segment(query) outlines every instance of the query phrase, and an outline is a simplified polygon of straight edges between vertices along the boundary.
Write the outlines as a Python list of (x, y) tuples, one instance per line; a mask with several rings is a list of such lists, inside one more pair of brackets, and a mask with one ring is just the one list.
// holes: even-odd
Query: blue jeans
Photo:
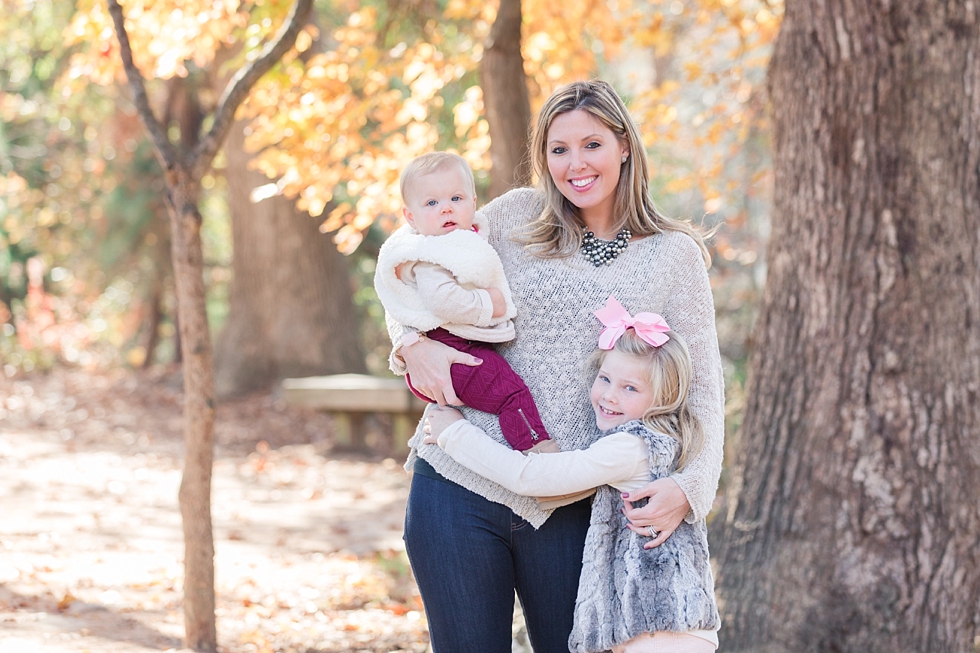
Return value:
[(512, 627), (515, 589), (522, 605), (534, 653), (568, 653), (568, 638), (571, 631), (586, 532), (592, 507), (588, 499), (557, 509), (538, 531), (504, 505), (493, 503), (453, 482), (416, 473), (413, 478), (406, 511), (405, 538), (407, 552), (424, 604), (434, 653), (511, 653)]

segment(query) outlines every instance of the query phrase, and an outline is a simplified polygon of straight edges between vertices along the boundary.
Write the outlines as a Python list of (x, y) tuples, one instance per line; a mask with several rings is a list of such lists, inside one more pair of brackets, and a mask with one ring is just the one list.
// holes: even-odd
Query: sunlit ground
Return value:
[[(155, 651), (181, 648), (182, 536), (176, 498), (180, 478), (179, 395), (167, 379), (129, 376), (91, 377), (79, 372), (58, 372), (0, 386), (0, 651)], [(392, 458), (328, 458), (328, 419), (316, 414), (294, 414), (268, 397), (258, 397), (220, 407), (213, 499), (219, 644), (224, 652), (426, 651), (427, 637), (424, 614), (402, 549), (401, 531), (409, 477)], [(265, 430), (269, 446), (249, 442)], [(290, 438), (306, 443), (282, 444)]]

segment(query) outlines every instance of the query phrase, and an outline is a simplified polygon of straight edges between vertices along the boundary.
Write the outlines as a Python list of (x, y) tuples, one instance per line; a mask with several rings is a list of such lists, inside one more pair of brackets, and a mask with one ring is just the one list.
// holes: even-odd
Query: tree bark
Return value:
[(120, 54), (139, 115), (155, 146), (167, 182), (167, 201), (171, 219), (171, 240), (183, 364), (185, 461), (179, 496), (185, 542), (184, 587), (185, 647), (208, 653), (217, 652), (213, 564), (214, 550), (210, 508), (214, 428), (214, 379), (211, 341), (206, 312), (199, 204), (202, 177), (211, 168), (214, 157), (226, 138), (235, 112), (257, 80), (272, 68), (292, 46), (312, 7), (312, 0), (298, 0), (275, 38), (265, 46), (259, 56), (239, 71), (228, 84), (214, 112), (211, 127), (203, 137), (188, 138), (180, 147), (169, 140), (166, 128), (153, 114), (142, 74), (135, 65), (123, 11), (117, 0), (108, 0), (108, 6), (120, 47)]
[(499, 196), (511, 188), (531, 185), (531, 171), (528, 147), (531, 112), (521, 49), (521, 31), (522, 15), (521, 0), (501, 0), (498, 12), (485, 47), (480, 69), (484, 103), (491, 141), (490, 151), (492, 166), (489, 198)]
[(263, 174), (246, 168), (250, 157), (244, 150), (244, 123), (238, 122), (231, 131), (225, 149), (227, 163), (225, 174), (229, 189), (234, 254), (229, 317), (216, 347), (216, 380), (219, 397), (264, 388), (285, 377), (366, 371), (347, 259), (338, 252), (330, 237), (318, 231), (321, 220), (295, 208), (294, 201), (279, 195), (254, 204), (249, 198), (253, 189), (270, 182)]
[(176, 178), (168, 181), (172, 229), (172, 251), (183, 357), (185, 439), (185, 462), (179, 494), (185, 545), (184, 604), (185, 646), (198, 651), (216, 651), (216, 637), (213, 558), (214, 550), (210, 505), (214, 430), (214, 382), (211, 341), (206, 312), (203, 257), (200, 234), (201, 218), (198, 209), (200, 181), (187, 179), (180, 175), (167, 175)]
[(980, 330), (980, 35), (976, 4), (967, 0), (835, 0), (816, 2), (788, 1), (769, 76), (775, 120), (775, 202), (767, 284), (756, 330), (747, 404), (725, 506), (712, 528), (723, 619), (722, 650), (774, 652), (974, 651), (980, 626)]

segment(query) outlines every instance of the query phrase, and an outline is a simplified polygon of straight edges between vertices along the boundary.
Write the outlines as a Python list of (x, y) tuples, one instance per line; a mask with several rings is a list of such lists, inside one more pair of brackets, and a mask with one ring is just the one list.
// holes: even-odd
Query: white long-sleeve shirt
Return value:
[(610, 485), (622, 491), (631, 491), (643, 487), (650, 481), (649, 450), (645, 441), (628, 433), (613, 433), (601, 438), (586, 449), (543, 454), (533, 453), (525, 455), (493, 440), (477, 427), (465, 420), (459, 420), (443, 431), (438, 438), (439, 444), (453, 459), (480, 475), (497, 483), (514, 493), (529, 496), (547, 497), (574, 493), (604, 485)]
[(487, 327), (491, 324), (493, 308), (492, 301), (487, 290), (480, 288), (468, 288), (460, 285), (450, 271), (436, 264), (421, 262), (410, 262), (402, 265), (401, 277), (404, 282), (415, 285), (419, 291), (419, 297), (427, 309), (446, 323), (467, 324), (479, 327)]

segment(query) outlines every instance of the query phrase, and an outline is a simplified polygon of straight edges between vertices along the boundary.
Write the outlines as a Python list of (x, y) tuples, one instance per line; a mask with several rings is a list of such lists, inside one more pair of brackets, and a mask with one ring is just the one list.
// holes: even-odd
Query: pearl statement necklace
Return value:
[(597, 238), (592, 231), (586, 231), (583, 237), (581, 249), (583, 256), (597, 267), (610, 264), (620, 253), (626, 249), (632, 234), (627, 228), (623, 228), (611, 242)]

